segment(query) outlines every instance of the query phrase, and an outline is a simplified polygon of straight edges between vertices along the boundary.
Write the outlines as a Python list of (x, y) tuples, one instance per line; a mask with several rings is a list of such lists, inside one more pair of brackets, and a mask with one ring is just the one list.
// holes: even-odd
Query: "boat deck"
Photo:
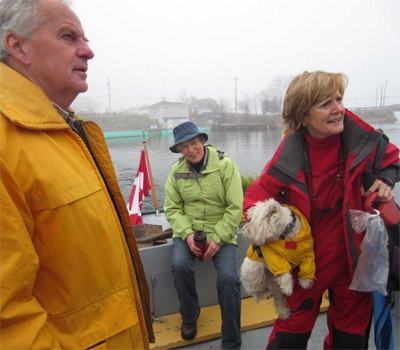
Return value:
[[(195, 339), (188, 341), (183, 340), (180, 335), (180, 331), (181, 319), (179, 313), (160, 317), (159, 322), (154, 322), (154, 327), (156, 339), (156, 343), (151, 345), (150, 349), (177, 349), (181, 350), (192, 349), (201, 349), (216, 350), (221, 348), (220, 329), (221, 325), (219, 305), (203, 307), (198, 320), (198, 333)], [(262, 301), (257, 305), (252, 298), (246, 298), (242, 300), (242, 314), (241, 318), (242, 344), (241, 349), (246, 350), (265, 349), (270, 334), (272, 330), (272, 325), (277, 316), (271, 299)], [(318, 350), (323, 349), (323, 345), (324, 339), (327, 333), (326, 316), (326, 311), (329, 304), (328, 299), (324, 297), (321, 306), (321, 312), (318, 317), (311, 336), (308, 343), (308, 350)], [(392, 312), (393, 325), (395, 345), (394, 349), (400, 349), (400, 321), (399, 308), (400, 296), (398, 291), (395, 295), (396, 304)], [(370, 335), (368, 349), (375, 350), (373, 326)]]
[[(168, 349), (185, 347), (190, 348), (197, 348), (199, 342), (204, 342), (220, 338), (221, 321), (219, 305), (212, 305), (214, 306), (203, 307), (197, 323), (198, 331), (196, 338), (190, 341), (186, 341), (182, 339), (180, 334), (181, 318), (179, 313), (164, 316), (159, 318), (153, 325), (156, 339), (156, 343), (151, 345), (151, 349)], [(249, 297), (242, 300), (241, 331), (244, 332), (262, 328), (273, 324), (277, 316), (273, 304), (272, 299), (264, 300), (257, 304), (255, 303), (254, 299)], [(326, 311), (329, 302), (327, 298), (323, 298), (321, 308), (321, 312)]]

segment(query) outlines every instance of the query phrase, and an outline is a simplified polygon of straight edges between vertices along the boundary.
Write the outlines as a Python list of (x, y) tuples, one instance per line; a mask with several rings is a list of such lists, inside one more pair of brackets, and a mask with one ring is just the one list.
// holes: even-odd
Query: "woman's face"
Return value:
[(190, 163), (195, 164), (201, 161), (204, 156), (204, 149), (202, 140), (198, 137), (194, 137), (194, 138), (180, 144), (179, 145), (179, 150), (183, 155)]
[(337, 134), (342, 132), (344, 128), (344, 115), (345, 109), (342, 102), (342, 96), (338, 91), (311, 107), (304, 118), (308, 132), (311, 136), (317, 139), (323, 139), (332, 135)]

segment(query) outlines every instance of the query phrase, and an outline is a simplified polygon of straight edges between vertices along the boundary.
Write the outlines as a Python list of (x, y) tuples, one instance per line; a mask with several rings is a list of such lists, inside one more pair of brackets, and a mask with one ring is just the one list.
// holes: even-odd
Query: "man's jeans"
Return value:
[[(213, 262), (217, 272), (217, 284), (218, 298), (222, 315), (222, 349), (235, 348), (240, 348), (241, 343), (240, 326), (241, 303), (240, 286), (240, 281), (237, 275), (237, 246), (233, 244), (225, 244), (213, 258)], [(199, 309), (198, 297), (195, 286), (194, 262), (195, 256), (191, 251), (187, 244), (179, 238), (173, 238), (173, 247), (172, 264), (171, 269), (174, 276), (174, 282), (180, 302), (180, 311), (183, 323), (191, 323), (195, 321), (199, 313)]]

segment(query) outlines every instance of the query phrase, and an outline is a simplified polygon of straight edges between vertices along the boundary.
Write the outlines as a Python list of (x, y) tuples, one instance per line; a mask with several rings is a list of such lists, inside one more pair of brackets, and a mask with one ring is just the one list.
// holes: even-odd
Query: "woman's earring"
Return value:
[(306, 123), (304, 121), (302, 124), (303, 127), (306, 127)]

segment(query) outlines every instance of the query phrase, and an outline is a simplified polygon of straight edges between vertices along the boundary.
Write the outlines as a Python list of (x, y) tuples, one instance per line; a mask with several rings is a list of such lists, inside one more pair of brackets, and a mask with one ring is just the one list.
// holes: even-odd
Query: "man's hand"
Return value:
[(376, 201), (386, 201), (394, 199), (394, 195), (390, 186), (389, 186), (381, 180), (380, 179), (376, 179), (370, 188), (364, 193), (362, 192), (363, 197), (368, 197), (371, 193), (375, 192), (379, 192), (378, 193)]
[(221, 247), (221, 246), (216, 243), (215, 241), (211, 240), (208, 243), (208, 247), (204, 255), (204, 261), (207, 260), (211, 259), (215, 254), (217, 254)]
[(201, 253), (201, 249), (200, 248), (196, 246), (194, 239), (194, 233), (193, 233), (186, 237), (186, 242), (193, 254), (197, 256), (198, 257), (200, 257)]

